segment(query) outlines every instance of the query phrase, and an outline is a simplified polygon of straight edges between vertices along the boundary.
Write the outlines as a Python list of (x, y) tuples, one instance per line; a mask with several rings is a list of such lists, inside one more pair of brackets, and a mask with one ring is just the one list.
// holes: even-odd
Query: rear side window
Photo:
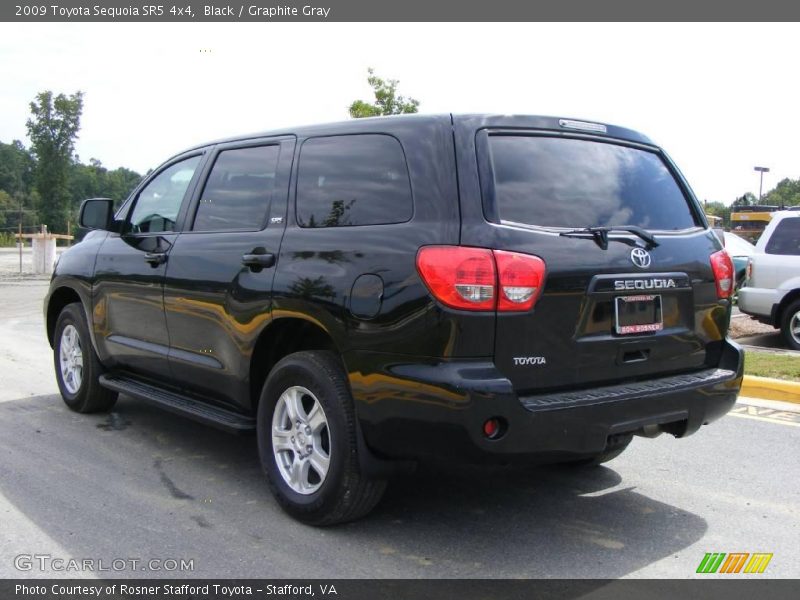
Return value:
[(501, 221), (548, 227), (570, 228), (633, 225), (653, 230), (680, 230), (694, 227), (698, 225), (683, 192), (662, 160), (654, 153), (630, 147), (586, 140), (536, 136), (489, 135), (489, 143), (493, 172), (496, 207)]
[(296, 212), (298, 223), (303, 227), (331, 227), (401, 223), (411, 219), (413, 208), (410, 183), (404, 154), (399, 142), (391, 136), (378, 134), (368, 134), (314, 138), (306, 140), (302, 147), (299, 160)]
[(800, 255), (800, 218), (785, 218), (778, 223), (769, 240), (765, 248), (766, 254), (785, 255), (792, 255), (796, 256)]
[(217, 231), (243, 229), (260, 229), (264, 224), (270, 205), (271, 197), (274, 186), (279, 153), (279, 145), (233, 149), (220, 152), (212, 168), (198, 205), (193, 231)]

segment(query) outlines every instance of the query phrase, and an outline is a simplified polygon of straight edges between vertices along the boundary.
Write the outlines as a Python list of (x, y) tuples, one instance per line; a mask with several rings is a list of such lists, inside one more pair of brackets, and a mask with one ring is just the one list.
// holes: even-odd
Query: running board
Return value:
[(192, 398), (123, 376), (117, 375), (105, 374), (100, 376), (99, 383), (106, 388), (148, 402), (168, 411), (229, 432), (238, 433), (254, 431), (256, 427), (256, 419), (221, 408), (203, 403)]

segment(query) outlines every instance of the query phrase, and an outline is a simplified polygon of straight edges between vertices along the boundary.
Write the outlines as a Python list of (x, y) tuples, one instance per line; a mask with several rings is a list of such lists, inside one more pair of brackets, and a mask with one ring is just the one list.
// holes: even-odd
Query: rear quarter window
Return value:
[(564, 228), (633, 225), (652, 230), (681, 230), (700, 226), (687, 199), (671, 172), (658, 154), (641, 149), (609, 143), (580, 139), (539, 136), (507, 135), (488, 135), (495, 204), (500, 221), (546, 227)]
[(410, 182), (404, 153), (398, 140), (391, 136), (379, 134), (366, 134), (313, 138), (304, 141), (300, 152), (296, 203), (297, 220), (300, 226), (312, 228), (387, 224), (407, 222), (413, 214), (413, 206)]

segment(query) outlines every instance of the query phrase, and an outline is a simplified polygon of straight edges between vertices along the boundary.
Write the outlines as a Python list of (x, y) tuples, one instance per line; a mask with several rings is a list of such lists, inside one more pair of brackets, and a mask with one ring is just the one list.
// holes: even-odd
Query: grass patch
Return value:
[(759, 352), (747, 350), (745, 358), (745, 374), (754, 376), (774, 378), (800, 382), (800, 356), (784, 355), (766, 352)]

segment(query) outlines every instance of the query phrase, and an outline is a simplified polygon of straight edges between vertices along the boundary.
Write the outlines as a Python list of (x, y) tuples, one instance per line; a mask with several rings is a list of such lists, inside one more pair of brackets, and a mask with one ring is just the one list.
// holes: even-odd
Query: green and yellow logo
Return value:
[(697, 573), (710, 574), (718, 573), (723, 574), (737, 574), (741, 573), (750, 574), (759, 574), (764, 572), (773, 556), (773, 553), (706, 553), (696, 570)]

